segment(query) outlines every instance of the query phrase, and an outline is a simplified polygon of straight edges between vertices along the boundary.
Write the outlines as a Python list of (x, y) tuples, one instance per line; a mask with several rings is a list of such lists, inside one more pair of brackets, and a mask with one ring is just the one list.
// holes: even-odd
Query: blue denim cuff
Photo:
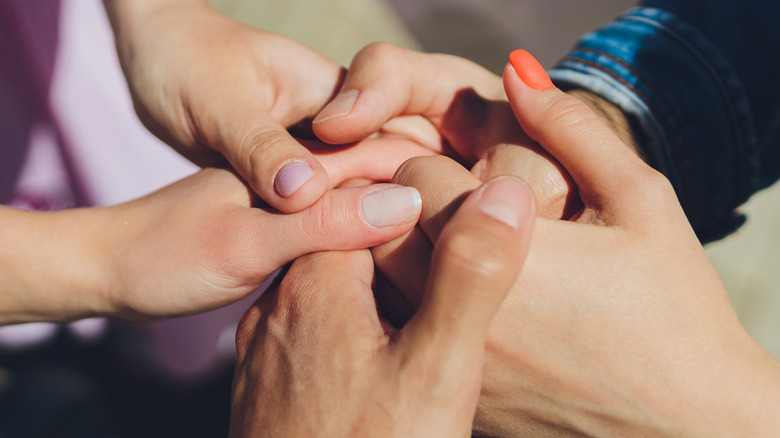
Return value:
[(627, 114), (635, 127), (635, 134), (650, 164), (667, 176), (673, 185), (693, 227), (702, 242), (714, 240), (734, 231), (745, 219), (734, 211), (758, 188), (759, 158), (753, 115), (743, 87), (728, 58), (701, 32), (672, 14), (655, 8), (639, 7), (629, 11), (613, 22), (582, 37), (573, 50), (548, 73), (557, 85), (588, 90), (615, 104)]

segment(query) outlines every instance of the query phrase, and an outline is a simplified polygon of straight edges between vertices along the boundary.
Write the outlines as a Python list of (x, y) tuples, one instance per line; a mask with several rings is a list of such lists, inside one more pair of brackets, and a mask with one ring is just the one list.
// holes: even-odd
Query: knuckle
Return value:
[(552, 167), (538, 172), (536, 172), (531, 178), (525, 179), (532, 189), (539, 214), (543, 217), (557, 219), (561, 218), (571, 195), (572, 190), (570, 181), (556, 168)]
[(441, 255), (453, 268), (459, 271), (468, 273), (477, 278), (492, 279), (512, 268), (511, 261), (512, 259), (507, 241), (483, 229), (473, 228), (468, 230), (452, 234), (441, 240), (437, 248)]
[(588, 126), (598, 119), (596, 115), (586, 104), (579, 100), (568, 96), (558, 96), (548, 104), (542, 116), (542, 123), (545, 125), (554, 126), (556, 130), (566, 130), (570, 129), (574, 126)]
[(356, 54), (355, 59), (358, 63), (365, 62), (369, 62), (373, 63), (386, 61), (390, 61), (400, 54), (404, 49), (389, 43), (383, 42), (376, 42), (367, 45)]
[[(333, 198), (332, 192), (327, 192), (321, 199), (305, 211), (305, 219), (302, 225), (301, 230), (308, 242), (314, 243), (322, 241), (325, 237), (329, 240), (340, 233), (340, 224), (344, 219), (341, 215), (337, 204)], [(319, 259), (314, 258), (314, 262)]]
[(642, 186), (637, 189), (642, 191), (645, 198), (656, 205), (668, 203), (669, 199), (677, 198), (673, 187), (668, 179), (661, 173), (647, 166), (642, 166), (639, 171), (639, 177), (636, 182)]
[(255, 128), (248, 130), (241, 138), (239, 142), (239, 149), (244, 158), (242, 161), (248, 165), (250, 173), (254, 181), (261, 181), (268, 172), (268, 165), (274, 161), (269, 158), (270, 151), (277, 151), (285, 149), (284, 146), (288, 140), (276, 130), (272, 128)]
[(399, 166), (392, 180), (393, 183), (407, 186), (416, 187), (415, 182), (421, 178), (425, 178), (426, 174), (430, 175), (430, 169), (448, 165), (452, 160), (446, 156), (440, 155), (429, 155), (410, 158)]
[(257, 328), (261, 318), (261, 313), (259, 308), (255, 305), (252, 305), (242, 316), (237, 326), (236, 337), (236, 346), (240, 349), (245, 348), (250, 342), (257, 330)]

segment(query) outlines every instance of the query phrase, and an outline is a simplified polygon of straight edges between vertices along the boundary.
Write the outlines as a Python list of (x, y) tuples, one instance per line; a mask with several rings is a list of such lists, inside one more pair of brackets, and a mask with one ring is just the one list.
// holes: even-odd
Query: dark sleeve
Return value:
[(780, 178), (780, 2), (773, 0), (754, 1), (720, 0), (645, 0), (640, 5), (603, 27), (585, 35), (572, 50), (549, 74), (558, 84), (587, 89), (618, 105), (631, 118), (641, 145), (651, 164), (666, 175), (672, 183), (691, 223), (703, 243), (733, 232), (744, 220), (735, 210), (750, 196)]

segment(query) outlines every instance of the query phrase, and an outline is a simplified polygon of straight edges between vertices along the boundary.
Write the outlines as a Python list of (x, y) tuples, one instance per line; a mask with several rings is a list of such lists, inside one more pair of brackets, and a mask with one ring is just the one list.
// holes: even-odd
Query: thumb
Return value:
[(586, 104), (554, 87), (543, 68), (530, 53), (524, 50), (516, 50), (510, 54), (510, 62), (504, 70), (504, 86), (515, 116), (525, 132), (543, 147), (566, 168), (578, 187), (584, 203), (608, 204), (621, 207), (611, 209), (616, 214), (630, 210), (625, 207), (636, 204), (635, 191), (626, 188), (640, 186), (657, 173), (642, 162)]
[(235, 169), (248, 183), (254, 192), (270, 205), (284, 214), (299, 211), (311, 205), (321, 197), (328, 187), (328, 177), (326, 171), (309, 150), (290, 135), (287, 130), (268, 113), (262, 110), (244, 112), (253, 115), (251, 119), (232, 118), (223, 126), (219, 127), (220, 136), (219, 149)]
[(472, 363), (473, 358), (481, 358), (488, 329), (494, 315), (518, 277), (529, 249), (535, 214), (531, 192), (521, 180), (511, 177), (501, 177), (485, 184), (468, 197), (443, 230), (434, 250), (431, 269), (425, 296), (419, 311), (402, 332), (402, 338), (414, 348), (434, 353), (438, 357), (451, 359), (453, 364)]
[(260, 234), (257, 238), (270, 250), (267, 254), (270, 258), (274, 269), (303, 255), (318, 251), (338, 250), (342, 251), (364, 249), (387, 242), (408, 232), (415, 224), (420, 215), (422, 203), (420, 195), (416, 189), (392, 184), (378, 184), (369, 186), (344, 188), (331, 190), (309, 208), (298, 213), (286, 215), (272, 215), (269, 222), (267, 212), (257, 210), (258, 220), (264, 222), (264, 228), (255, 231)]

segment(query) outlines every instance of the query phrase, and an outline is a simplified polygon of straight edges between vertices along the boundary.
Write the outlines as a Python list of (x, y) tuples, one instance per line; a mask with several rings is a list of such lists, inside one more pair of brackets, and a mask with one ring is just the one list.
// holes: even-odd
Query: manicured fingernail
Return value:
[(381, 227), (387, 227), (399, 225), (417, 219), (421, 211), (422, 201), (419, 193), (416, 189), (409, 187), (398, 187), (374, 192), (364, 197), (362, 201), (362, 211), (365, 221), (372, 226)]
[(276, 191), (281, 197), (286, 198), (290, 196), (294, 193), (310, 179), (314, 176), (314, 172), (306, 162), (300, 161), (294, 161), (285, 165), (277, 174), (274, 185)]
[(350, 90), (339, 93), (339, 94), (336, 98), (323, 108), (313, 121), (315, 124), (320, 123), (339, 117), (347, 115), (352, 109), (359, 95), (359, 90)]
[(512, 178), (503, 178), (493, 181), (487, 184), (478, 202), (478, 208), (485, 214), (508, 225), (513, 228), (518, 228), (525, 218), (530, 214), (529, 210), (531, 206), (530, 194), (526, 186), (521, 182)]
[(539, 62), (527, 51), (522, 49), (518, 49), (510, 53), (510, 62), (520, 78), (525, 84), (531, 88), (539, 90), (553, 88), (554, 86), (545, 70)]

